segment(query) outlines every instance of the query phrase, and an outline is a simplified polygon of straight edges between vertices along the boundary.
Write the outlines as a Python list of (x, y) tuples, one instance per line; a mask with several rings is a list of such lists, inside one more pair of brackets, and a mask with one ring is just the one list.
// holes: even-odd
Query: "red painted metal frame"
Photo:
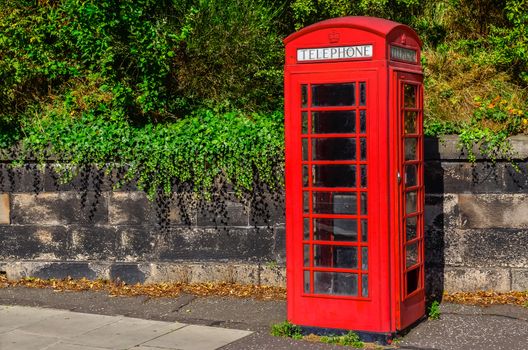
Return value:
[[(390, 44), (417, 50), (417, 58), (420, 63), (420, 42), (414, 31), (403, 25), (386, 20), (362, 17), (346, 17), (321, 22), (303, 29), (286, 38), (285, 94), (286, 192), (288, 319), (295, 324), (316, 327), (348, 329), (385, 333), (392, 333), (407, 326), (424, 314), (423, 273), (423, 157), (421, 67), (417, 64), (390, 60)], [(405, 259), (404, 188), (397, 180), (397, 173), (404, 174), (402, 89), (405, 82), (417, 85), (418, 141), (418, 186), (409, 189), (418, 191), (418, 247), (420, 278), (418, 290), (408, 296), (404, 293), (405, 279)], [(357, 215), (303, 213), (303, 190), (308, 191), (310, 204), (312, 209), (312, 164), (351, 164), (355, 166), (357, 188), (317, 188), (318, 192), (357, 192)], [(367, 106), (337, 107), (301, 107), (301, 85), (342, 83), (367, 82)], [(362, 246), (368, 246), (368, 268), (369, 288), (367, 297), (361, 297), (361, 257), (358, 257), (357, 269), (313, 266), (313, 244), (324, 245), (355, 246), (360, 251)], [(301, 134), (301, 111), (321, 110), (356, 110), (356, 133), (344, 134)], [(358, 218), (368, 219), (368, 243), (361, 242), (361, 228), (358, 226), (358, 240), (353, 242), (313, 241), (313, 218)], [(313, 294), (313, 276), (309, 293), (304, 292), (303, 271), (310, 271), (311, 275), (314, 271), (349, 272), (358, 274), (358, 296)], [(308, 140), (308, 161), (302, 159), (302, 139), (312, 139), (317, 137), (332, 138), (356, 138), (356, 159), (348, 161), (312, 161), (312, 147)], [(326, 47), (373, 44), (373, 57), (365, 60), (345, 60), (321, 62), (296, 62), (296, 50), (300, 48)], [(367, 110), (367, 134), (359, 135), (359, 110), (363, 108)], [(367, 138), (367, 160), (360, 161), (359, 137)], [(367, 189), (360, 189), (360, 167), (363, 163), (367, 168)], [(366, 215), (360, 214), (360, 192), (368, 193)], [(305, 217), (310, 218), (310, 238), (303, 241), (303, 222)], [(310, 244), (310, 266), (304, 267), (303, 244)], [(303, 164), (308, 166), (309, 185), (303, 188)], [(308, 131), (312, 131), (309, 116)], [(336, 33), (340, 40), (335, 43)]]

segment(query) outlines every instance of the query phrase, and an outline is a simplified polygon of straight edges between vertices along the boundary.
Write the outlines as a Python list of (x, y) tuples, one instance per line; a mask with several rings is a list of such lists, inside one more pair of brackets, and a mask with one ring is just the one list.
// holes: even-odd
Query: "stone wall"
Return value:
[(425, 213), (426, 219), (426, 250), (428, 286), (435, 291), (447, 290), (452, 291), (493, 290), (499, 291), (520, 290), (528, 290), (528, 137), (518, 136), (511, 139), (514, 152), (514, 165), (507, 160), (488, 161), (477, 153), (477, 161), (473, 164), (467, 161), (467, 157), (458, 149), (456, 137), (447, 137), (440, 141), (432, 139), (426, 140), (426, 165), (425, 169), (426, 201)]
[[(284, 198), (282, 194), (259, 189), (252, 195), (240, 200), (226, 187), (210, 202), (195, 202), (184, 188), (171, 198), (160, 198), (150, 201), (130, 183), (118, 191), (111, 190), (119, 175), (107, 176), (93, 169), (85, 169), (69, 184), (60, 184), (50, 165), (40, 172), (33, 163), (12, 170), (5, 160), (0, 167), (0, 269), (13, 278), (25, 276), (58, 277), (118, 278), (127, 282), (148, 282), (178, 280), (193, 282), (214, 280), (258, 284), (285, 285), (285, 260)], [(428, 292), (438, 294), (443, 290), (454, 291), (488, 289), (500, 291), (528, 289), (528, 137), (512, 137), (520, 172), (508, 161), (490, 162), (479, 157), (474, 165), (458, 150), (456, 138), (448, 137), (442, 140), (426, 139), (426, 267)]]

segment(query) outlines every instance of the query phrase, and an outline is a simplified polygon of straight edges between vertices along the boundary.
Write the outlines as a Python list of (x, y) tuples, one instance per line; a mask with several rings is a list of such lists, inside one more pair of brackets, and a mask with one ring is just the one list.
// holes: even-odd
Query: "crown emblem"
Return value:
[(339, 42), (340, 38), (340, 33), (334, 30), (328, 34), (328, 38), (330, 43), (335, 43)]
[(401, 43), (405, 45), (406, 43), (406, 35), (404, 34), (402, 34), (401, 41)]

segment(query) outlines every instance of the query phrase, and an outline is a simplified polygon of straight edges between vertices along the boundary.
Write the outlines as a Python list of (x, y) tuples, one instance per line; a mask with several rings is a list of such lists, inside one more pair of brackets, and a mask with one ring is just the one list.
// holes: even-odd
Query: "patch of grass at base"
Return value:
[(302, 334), (301, 329), (300, 327), (293, 324), (288, 321), (285, 321), (280, 323), (272, 325), (271, 333), (273, 336), (282, 337), (288, 337), (294, 339), (301, 339), (303, 338)]
[(350, 331), (344, 335), (338, 336), (333, 335), (327, 336), (323, 336), (320, 338), (321, 342), (332, 344), (335, 344), (347, 346), (351, 346), (355, 348), (363, 348), (364, 344), (356, 333)]

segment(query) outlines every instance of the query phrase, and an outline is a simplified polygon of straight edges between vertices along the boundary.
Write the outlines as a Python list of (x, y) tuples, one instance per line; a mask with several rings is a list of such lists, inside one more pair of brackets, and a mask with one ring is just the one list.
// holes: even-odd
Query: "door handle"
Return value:
[(397, 173), (397, 181), (399, 185), (401, 182), (401, 176), (399, 170)]

